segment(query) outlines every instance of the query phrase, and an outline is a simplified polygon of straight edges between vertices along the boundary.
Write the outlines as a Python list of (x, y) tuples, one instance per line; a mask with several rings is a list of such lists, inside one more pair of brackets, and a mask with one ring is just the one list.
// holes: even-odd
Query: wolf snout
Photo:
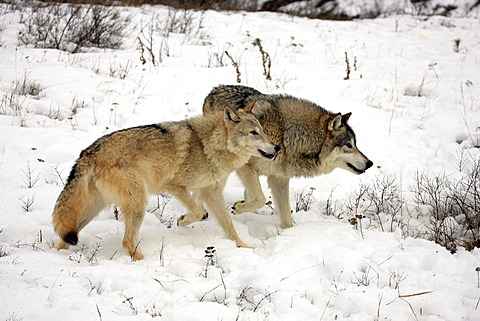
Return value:
[(266, 158), (267, 159), (274, 159), (278, 156), (277, 155), (281, 148), (279, 145), (274, 145), (271, 151), (265, 151), (258, 149), (258, 151), (262, 157)]
[(361, 169), (362, 174), (363, 173), (368, 169), (373, 166), (373, 162), (369, 160), (367, 160), (362, 171)]
[(369, 160), (368, 160), (366, 164), (366, 169), (368, 169), (373, 166), (373, 162)]
[(364, 173), (366, 170), (373, 166), (373, 162), (369, 160), (367, 160), (367, 162), (363, 165), (365, 166), (358, 167), (354, 165), (351, 163), (347, 162), (347, 166), (355, 172), (355, 173), (360, 174)]

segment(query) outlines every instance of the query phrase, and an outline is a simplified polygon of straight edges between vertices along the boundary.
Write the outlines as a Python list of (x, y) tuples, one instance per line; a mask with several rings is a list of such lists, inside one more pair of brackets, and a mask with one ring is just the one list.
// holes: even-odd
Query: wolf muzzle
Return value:
[(369, 160), (368, 160), (365, 165), (365, 169), (360, 169), (356, 167), (352, 164), (351, 163), (347, 163), (348, 168), (349, 167), (357, 173), (360, 174), (364, 173), (366, 170), (373, 166), (373, 162)]
[(258, 150), (261, 156), (267, 159), (275, 159), (277, 157), (279, 150), (280, 152), (281, 147), (279, 145), (275, 145), (274, 148), (275, 152), (273, 153), (268, 153), (259, 149)]

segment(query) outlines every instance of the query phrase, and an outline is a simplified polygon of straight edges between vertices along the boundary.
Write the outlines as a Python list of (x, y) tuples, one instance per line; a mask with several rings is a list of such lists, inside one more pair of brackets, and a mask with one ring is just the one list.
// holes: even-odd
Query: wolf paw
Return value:
[(240, 200), (242, 201), (237, 201), (232, 207), (232, 213), (236, 215), (237, 214), (239, 214), (247, 212), (256, 213), (258, 209), (264, 206), (264, 202), (259, 201), (255, 202), (248, 202), (244, 200)]
[(135, 261), (142, 260), (144, 259), (144, 255), (140, 249), (138, 247), (138, 242), (128, 239), (124, 239), (122, 242), (123, 247), (127, 250), (131, 258)]
[(144, 257), (143, 253), (142, 253), (137, 250), (132, 253), (130, 253), (130, 255), (133, 261), (137, 261), (145, 259), (144, 258)]
[(281, 228), (284, 229), (290, 228), (294, 226), (294, 224), (292, 220), (284, 222), (281, 223)]
[(254, 249), (255, 247), (250, 246), (243, 242), (244, 241), (239, 240), (235, 241), (236, 243), (236, 247), (243, 248), (250, 248)]
[(184, 214), (186, 215), (181, 215), (177, 220), (177, 226), (185, 226), (189, 224), (190, 224), (190, 220), (188, 220), (188, 218), (189, 214)]
[(235, 203), (234, 204), (231, 208), (232, 209), (231, 213), (235, 215), (238, 214), (242, 213), (240, 212), (240, 208), (241, 204), (245, 202), (245, 201), (241, 200), (243, 201), (238, 201)]
[(206, 212), (202, 213), (204, 214), (198, 215), (196, 216), (190, 213), (188, 213), (179, 217), (177, 220), (177, 225), (180, 226), (185, 226), (198, 221), (206, 219), (208, 217), (208, 213)]

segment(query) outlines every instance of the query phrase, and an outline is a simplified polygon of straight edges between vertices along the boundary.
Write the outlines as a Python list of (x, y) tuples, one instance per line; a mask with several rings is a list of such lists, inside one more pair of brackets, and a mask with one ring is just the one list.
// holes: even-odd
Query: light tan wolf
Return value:
[(234, 213), (253, 212), (265, 205), (266, 200), (261, 188), (258, 175), (266, 175), (276, 208), (281, 218), (281, 228), (287, 228), (293, 225), (291, 214), (289, 195), (289, 179), (293, 177), (309, 177), (329, 173), (337, 167), (345, 169), (355, 174), (361, 174), (374, 164), (356, 147), (356, 140), (354, 132), (347, 123), (351, 113), (343, 115), (332, 113), (309, 101), (286, 95), (266, 95), (250, 87), (221, 85), (213, 89), (204, 100), (203, 113), (221, 110), (227, 106), (240, 110), (253, 101), (256, 102), (254, 113), (262, 125), (266, 134), (277, 144), (281, 146), (283, 152), (272, 162), (267, 162), (257, 158), (253, 158), (244, 166), (237, 170), (237, 174), (245, 187), (244, 200), (234, 204)]
[(100, 138), (83, 151), (73, 167), (65, 187), (59, 196), (53, 212), (53, 221), (54, 229), (61, 238), (58, 249), (65, 249), (78, 243), (78, 233), (102, 210), (108, 205), (114, 203), (119, 206), (124, 217), (125, 231), (122, 245), (135, 261), (144, 257), (138, 246), (138, 233), (146, 210), (148, 194), (168, 193), (174, 196), (186, 206), (188, 213), (180, 217), (177, 221), (179, 225), (187, 225), (201, 219), (205, 215), (204, 204), (216, 218), (228, 237), (236, 242), (238, 247), (248, 247), (238, 236), (226, 207), (222, 193), (227, 179), (230, 173), (244, 164), (253, 156), (271, 160), (276, 157), (280, 147), (273, 144), (251, 112), (254, 102), (242, 111), (237, 111), (227, 108), (219, 112), (178, 122), (168, 122), (121, 130)]

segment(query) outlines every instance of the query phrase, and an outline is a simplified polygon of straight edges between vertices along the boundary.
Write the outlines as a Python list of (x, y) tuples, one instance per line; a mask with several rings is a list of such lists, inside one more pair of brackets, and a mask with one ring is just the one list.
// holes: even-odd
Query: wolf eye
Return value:
[(353, 148), (352, 144), (350, 143), (346, 143), (345, 147), (346, 146), (348, 148)]
[(249, 133), (255, 136), (259, 135), (257, 131), (252, 131)]

